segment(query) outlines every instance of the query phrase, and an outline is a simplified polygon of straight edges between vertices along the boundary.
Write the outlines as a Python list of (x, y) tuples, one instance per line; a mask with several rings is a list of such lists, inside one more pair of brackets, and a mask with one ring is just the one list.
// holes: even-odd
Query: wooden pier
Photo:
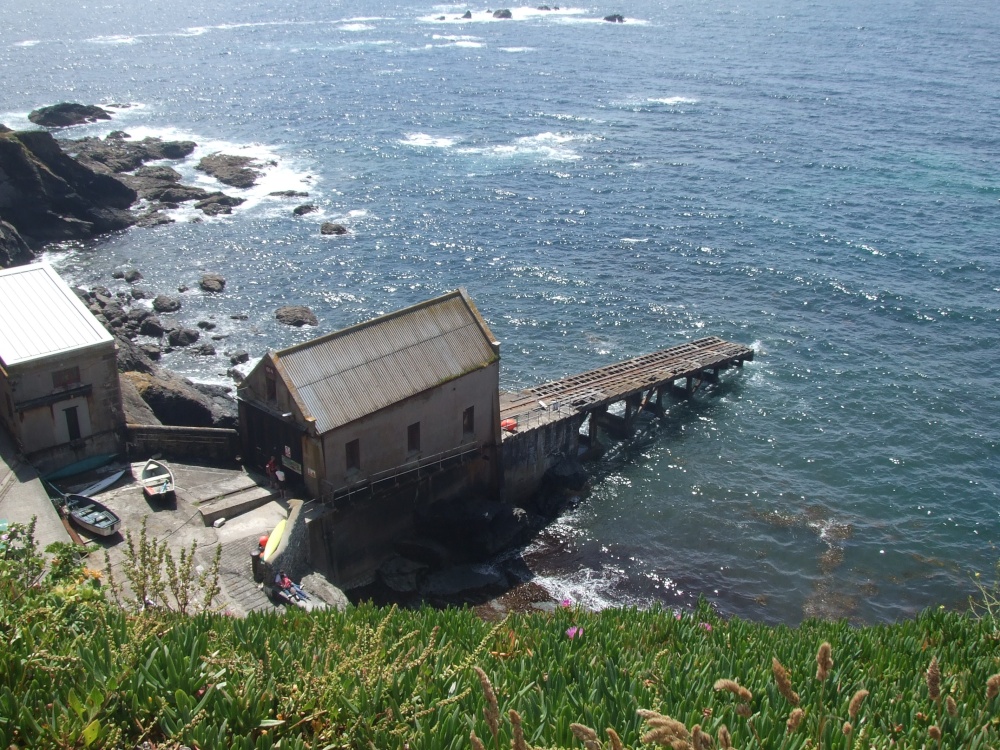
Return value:
[[(598, 420), (615, 433), (629, 434), (634, 417), (646, 409), (662, 414), (662, 396), (669, 392), (692, 394), (703, 382), (715, 382), (722, 370), (743, 365), (754, 358), (754, 349), (715, 337), (708, 337), (546, 383), (514, 393), (502, 393), (500, 401), (503, 438), (561, 420), (576, 418), (580, 420), (592, 414), (591, 436), (596, 439), (596, 428)], [(624, 415), (608, 414), (608, 406), (624, 401)]]

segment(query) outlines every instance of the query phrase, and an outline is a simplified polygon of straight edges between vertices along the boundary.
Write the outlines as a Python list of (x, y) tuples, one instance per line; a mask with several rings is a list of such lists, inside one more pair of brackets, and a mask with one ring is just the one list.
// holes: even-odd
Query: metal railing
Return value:
[(481, 447), (481, 441), (474, 441), (449, 450), (421, 458), (375, 473), (347, 486), (337, 486), (327, 480), (321, 480), (321, 502), (334, 504), (338, 501), (351, 500), (357, 495), (362, 493), (373, 494), (379, 485), (383, 485), (389, 482), (397, 482), (414, 474), (420, 476), (421, 472), (444, 470), (445, 466), (464, 462), (473, 454), (479, 454)]

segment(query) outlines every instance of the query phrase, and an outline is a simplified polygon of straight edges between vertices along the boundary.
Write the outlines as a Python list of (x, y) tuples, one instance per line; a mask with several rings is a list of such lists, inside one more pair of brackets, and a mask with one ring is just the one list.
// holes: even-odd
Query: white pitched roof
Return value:
[(48, 264), (41, 263), (16, 267), (0, 271), (0, 363), (7, 367), (33, 360), (56, 355), (114, 341), (111, 336), (58, 274)]

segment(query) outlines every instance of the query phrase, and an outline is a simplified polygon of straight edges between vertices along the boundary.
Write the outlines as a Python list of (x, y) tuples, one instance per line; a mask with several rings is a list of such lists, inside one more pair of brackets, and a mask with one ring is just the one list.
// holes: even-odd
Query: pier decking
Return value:
[(677, 381), (684, 381), (684, 391), (691, 393), (703, 382), (715, 380), (720, 371), (754, 359), (754, 349), (715, 337), (708, 337), (549, 382), (514, 393), (501, 393), (501, 420), (510, 428), (502, 430), (505, 438), (514, 433), (578, 415), (606, 411), (609, 405), (619, 402), (626, 403), (625, 421), (651, 404), (658, 410), (663, 392), (677, 387)]

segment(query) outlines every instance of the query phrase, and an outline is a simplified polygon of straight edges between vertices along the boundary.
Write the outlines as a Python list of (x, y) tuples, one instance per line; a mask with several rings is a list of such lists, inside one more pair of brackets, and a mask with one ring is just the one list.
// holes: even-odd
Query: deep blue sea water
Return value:
[[(229, 281), (221, 298), (186, 292), (181, 320), (214, 319), (225, 338), (218, 347), (260, 354), (318, 334), (281, 327), (272, 320), (275, 307), (299, 302), (315, 309), (324, 333), (465, 285), (502, 343), (502, 386), (514, 389), (705, 335), (717, 335), (755, 346), (758, 360), (690, 402), (672, 404), (668, 418), (600, 462), (595, 487), (524, 552), (542, 585), (589, 606), (687, 604), (704, 594), (725, 614), (792, 624), (812, 615), (881, 623), (911, 616), (926, 606), (964, 606), (974, 571), (990, 572), (1000, 553), (1000, 402), (997, 373), (1000, 308), (1000, 54), (1000, 7), (988, 2), (726, 0), (567, 6), (547, 12), (512, 5), (514, 20), (493, 21), (484, 6), (437, 5), (419, 0), (297, 3), (100, 0), (93, 4), (0, 0), (0, 123), (25, 128), (30, 109), (64, 100), (120, 105), (113, 123), (72, 129), (67, 137), (109, 132), (191, 138), (209, 152), (247, 153), (275, 163), (260, 183), (234, 215), (192, 222), (193, 211), (178, 210), (175, 223), (52, 250), (48, 258), (74, 283), (111, 285), (111, 270), (138, 266), (150, 291), (194, 286), (203, 270), (220, 271)], [(224, 381), (227, 361), (177, 352), (165, 364), (200, 380)], [(266, 195), (287, 188), (308, 190), (320, 213), (294, 219), (295, 202)], [(352, 230), (348, 237), (319, 237), (322, 220), (340, 221)], [(210, 185), (189, 160), (181, 169), (189, 182)], [(626, 24), (603, 23), (608, 13), (624, 13)]]

